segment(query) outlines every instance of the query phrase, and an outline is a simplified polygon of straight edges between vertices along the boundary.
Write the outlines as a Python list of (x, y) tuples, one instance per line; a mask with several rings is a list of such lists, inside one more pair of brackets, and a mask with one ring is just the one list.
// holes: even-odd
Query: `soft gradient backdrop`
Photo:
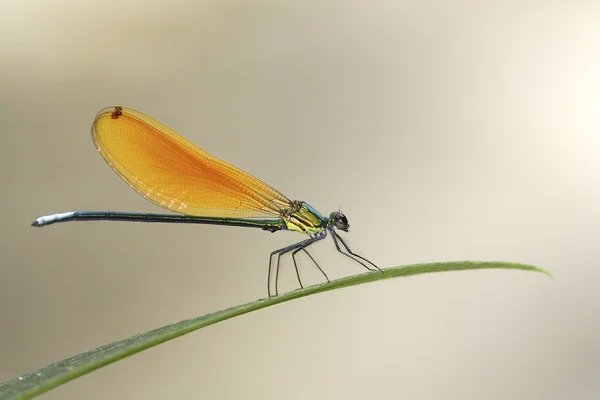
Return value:
[[(161, 211), (126, 186), (95, 152), (89, 130), (97, 110), (110, 105), (130, 106), (156, 118), (214, 154), (254, 174), (293, 199), (305, 200), (326, 214), (341, 207), (353, 226), (346, 236), (354, 248), (383, 266), (447, 260), (491, 260), (530, 263), (553, 271), (555, 279), (520, 271), (479, 271), (430, 275), (375, 283), (310, 297), (227, 321), (173, 341), (93, 373), (44, 395), (45, 399), (211, 398), (217, 399), (597, 399), (600, 395), (600, 265), (600, 6), (594, 1), (194, 1), (0, 1), (0, 208), (3, 212), (0, 246), (0, 381), (104, 344), (164, 325), (266, 296), (267, 254), (302, 236), (225, 227), (111, 223), (71, 223), (36, 230), (28, 225), (40, 215), (73, 210)], [(336, 255), (330, 241), (318, 245), (317, 255), (334, 277), (362, 271)], [(288, 263), (281, 287), (293, 290), (294, 275)], [(317, 278), (310, 264), (302, 264), (308, 280)]]

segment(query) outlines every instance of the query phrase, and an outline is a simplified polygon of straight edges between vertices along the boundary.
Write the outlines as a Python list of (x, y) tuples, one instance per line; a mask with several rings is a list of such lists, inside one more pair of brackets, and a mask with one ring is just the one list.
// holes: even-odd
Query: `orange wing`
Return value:
[(92, 127), (92, 137), (99, 152), (113, 169), (134, 189), (149, 200), (159, 206), (179, 213), (198, 216), (241, 218), (280, 218), (280, 210), (290, 207), (290, 200), (268, 185), (238, 168), (212, 156), (169, 128), (157, 121), (137, 111), (122, 107), (110, 107), (100, 111), (97, 115)]

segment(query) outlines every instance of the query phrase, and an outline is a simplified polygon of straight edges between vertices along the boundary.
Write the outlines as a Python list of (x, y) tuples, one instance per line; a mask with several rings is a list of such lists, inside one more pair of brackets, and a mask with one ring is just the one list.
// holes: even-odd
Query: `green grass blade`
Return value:
[(493, 262), (446, 262), (440, 263), (418, 264), (385, 269), (383, 273), (377, 271), (348, 277), (294, 291), (275, 297), (264, 299), (172, 324), (91, 350), (47, 366), (14, 379), (0, 383), (0, 399), (5, 400), (28, 399), (48, 391), (76, 378), (144, 350), (212, 324), (280, 303), (322, 292), (379, 280), (434, 272), (483, 269), (515, 269), (539, 272), (552, 276), (549, 272), (533, 266), (513, 263)]

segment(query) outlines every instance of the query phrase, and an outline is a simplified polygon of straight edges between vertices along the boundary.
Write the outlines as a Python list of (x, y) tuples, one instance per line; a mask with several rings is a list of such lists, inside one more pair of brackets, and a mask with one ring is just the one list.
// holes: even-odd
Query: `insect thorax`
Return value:
[(323, 217), (321, 217), (319, 213), (310, 206), (304, 202), (295, 200), (292, 204), (292, 207), (284, 211), (282, 215), (288, 230), (292, 230), (311, 235), (323, 231), (325, 222)]

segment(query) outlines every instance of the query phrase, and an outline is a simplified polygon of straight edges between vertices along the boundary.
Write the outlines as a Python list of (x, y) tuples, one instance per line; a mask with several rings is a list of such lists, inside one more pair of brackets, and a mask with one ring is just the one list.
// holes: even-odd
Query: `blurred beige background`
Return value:
[[(342, 207), (353, 228), (345, 236), (356, 250), (383, 266), (446, 260), (500, 260), (529, 263), (551, 270), (556, 278), (520, 271), (472, 271), (390, 280), (314, 296), (230, 320), (173, 341), (93, 373), (44, 395), (45, 399), (165, 398), (262, 399), (594, 399), (600, 395), (599, 247), (600, 225), (600, 7), (597, 2), (527, 1), (182, 1), (6, 1), (0, 2), (0, 168), (2, 223), (0, 246), (0, 381), (130, 335), (266, 296), (267, 254), (303, 236), (223, 227), (112, 223), (75, 223), (35, 229), (28, 225), (40, 215), (79, 209), (161, 212), (121, 182), (94, 150), (89, 129), (97, 110), (110, 105), (128, 106), (155, 117), (212, 153), (246, 170), (295, 199), (305, 200), (325, 214)], [(336, 255), (330, 240), (318, 246), (317, 254), (333, 277), (362, 271)], [(293, 290), (294, 275), (288, 263), (282, 287)], [(303, 270), (309, 280), (317, 277), (308, 262)]]

